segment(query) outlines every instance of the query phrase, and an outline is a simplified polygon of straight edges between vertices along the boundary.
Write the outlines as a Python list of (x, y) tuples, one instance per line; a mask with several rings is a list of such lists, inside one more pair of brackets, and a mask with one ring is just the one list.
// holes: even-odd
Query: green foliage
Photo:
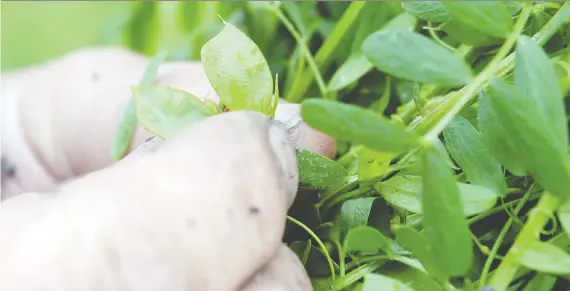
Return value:
[[(549, 290), (567, 279), (570, 246), (557, 239), (567, 237), (570, 222), (568, 148), (567, 101), (568, 53), (565, 47), (570, 4), (549, 2), (532, 3), (475, 1), (417, 1), (375, 3), (355, 1), (351, 2), (213, 3), (186, 3), (183, 14), (192, 16), (179, 23), (189, 35), (191, 50), (201, 49), (202, 61), (209, 79), (227, 110), (256, 110), (273, 118), (280, 89), (289, 101), (302, 102), (301, 115), (308, 125), (338, 140), (344, 147), (334, 161), (304, 149), (297, 149), (300, 172), (300, 187), (318, 194), (294, 207), (306, 207), (312, 215), (289, 219), (303, 232), (288, 230), (284, 239), (302, 260), (317, 290), (478, 290), (488, 285), (498, 291), (513, 290), (526, 285), (528, 290)], [(220, 112), (221, 106), (170, 88), (145, 86), (134, 88), (139, 123), (166, 139), (187, 125)], [(219, 13), (228, 23), (214, 18)], [(552, 228), (543, 229), (550, 220)]]
[(417, 145), (416, 138), (401, 125), (393, 122), (369, 110), (353, 105), (344, 104), (339, 102), (316, 99), (311, 99), (302, 103), (301, 115), (307, 124), (316, 129), (330, 136), (338, 139), (344, 141), (352, 142), (366, 146), (373, 150), (399, 153), (403, 151), (408, 150)]
[(266, 60), (256, 44), (242, 32), (234, 26), (227, 23), (222, 31), (203, 46), (201, 52), (202, 61), (206, 74), (222, 103), (231, 110), (254, 110), (273, 117), (278, 99), (273, 97), (273, 82), (272, 75)]
[[(420, 34), (403, 29), (387, 29), (376, 32), (368, 37), (363, 44), (363, 52), (367, 59), (378, 69), (397, 77), (429, 84), (434, 84), (448, 86), (457, 86), (466, 84), (471, 80), (472, 76), (470, 69), (459, 57), (430, 39)], [(421, 60), (421, 66), (416, 65), (418, 60)]]
[(300, 186), (307, 187), (314, 189), (336, 189), (344, 184), (347, 173), (346, 169), (341, 166), (337, 163), (325, 157), (305, 149), (297, 148), (297, 155), (299, 166)]
[(427, 239), (432, 248), (442, 273), (448, 276), (458, 276), (467, 275), (473, 263), (472, 244), (467, 221), (464, 217), (462, 203), (458, 188), (452, 173), (441, 152), (434, 147), (430, 145), (424, 147), (422, 156), (423, 174), (421, 198), (423, 218), (425, 227), (424, 231)]
[(456, 116), (452, 122), (448, 125), (444, 131), (444, 135), (448, 151), (464, 172), (470, 183), (485, 186), (493, 190), (498, 196), (502, 196), (506, 195), (507, 187), (500, 166), (482, 142), (480, 135), (472, 125), (461, 116)]
[(212, 115), (210, 108), (199, 99), (191, 94), (184, 91), (166, 87), (154, 86), (138, 86), (132, 88), (135, 98), (137, 117), (142, 126), (154, 134), (164, 139), (168, 139), (176, 133), (191, 124), (206, 118)]

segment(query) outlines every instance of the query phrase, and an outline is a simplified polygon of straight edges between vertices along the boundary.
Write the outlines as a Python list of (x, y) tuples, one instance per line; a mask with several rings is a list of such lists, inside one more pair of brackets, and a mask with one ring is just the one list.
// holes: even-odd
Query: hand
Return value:
[[(335, 146), (333, 140), (309, 128), (299, 118), (298, 105), (281, 103), (275, 117), (286, 125), (254, 112), (225, 113), (188, 127), (177, 136), (164, 142), (139, 128), (133, 142), (133, 152), (121, 161), (113, 165), (110, 154), (114, 135), (123, 112), (130, 98), (129, 87), (137, 84), (147, 62), (143, 57), (123, 50), (110, 48), (86, 50), (40, 66), (2, 75), (2, 143), (3, 173), (0, 212), (0, 290), (295, 290), (311, 290), (309, 279), (297, 257), (281, 243), (287, 212), (297, 192), (298, 176), (294, 145), (311, 149), (327, 156), (334, 156)], [(201, 98), (217, 99), (199, 63), (167, 63), (160, 68), (157, 84), (186, 90)]]

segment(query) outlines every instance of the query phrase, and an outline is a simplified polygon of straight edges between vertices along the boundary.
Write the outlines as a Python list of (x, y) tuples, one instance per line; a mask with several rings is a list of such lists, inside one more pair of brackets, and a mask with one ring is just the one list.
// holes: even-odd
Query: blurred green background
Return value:
[[(2, 15), (1, 20), (2, 39), (1, 46), (1, 63), (2, 69), (19, 67), (53, 58), (82, 47), (93, 45), (124, 45), (145, 53), (151, 53), (157, 48), (166, 48), (182, 41), (181, 26), (171, 23), (176, 20), (176, 11), (182, 4), (174, 2), (152, 3), (143, 4), (130, 1), (103, 1), (81, 2), (48, 1), (29, 2), (12, 1), (14, 2), (1, 2)], [(153, 31), (149, 36), (154, 39), (145, 42), (154, 44), (156, 48), (150, 47), (143, 47), (144, 39), (134, 39), (128, 32), (135, 27), (139, 27), (137, 37), (143, 38), (143, 34)], [(157, 36), (159, 30), (163, 31)]]

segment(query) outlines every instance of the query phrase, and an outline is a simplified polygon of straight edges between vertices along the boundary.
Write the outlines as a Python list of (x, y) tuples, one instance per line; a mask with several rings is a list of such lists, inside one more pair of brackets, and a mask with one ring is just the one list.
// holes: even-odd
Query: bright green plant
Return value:
[[(546, 290), (568, 287), (570, 271), (570, 200), (570, 176), (568, 164), (568, 115), (565, 109), (570, 67), (570, 3), (540, 2), (448, 2), (430, 1), (395, 3), (357, 2), (347, 4), (265, 3), (255, 7), (259, 13), (276, 16), (297, 46), (277, 59), (286, 63), (286, 68), (275, 73), (271, 58), (266, 59), (256, 41), (228, 21), (220, 32), (202, 46), (201, 58), (208, 76), (222, 103), (218, 106), (203, 102), (190, 94), (170, 88), (142, 85), (133, 89), (138, 122), (156, 135), (167, 138), (184, 126), (221, 112), (222, 105), (229, 110), (255, 110), (273, 118), (279, 96), (279, 83), (285, 84), (285, 99), (302, 102), (301, 116), (310, 126), (336, 139), (341, 150), (337, 159), (333, 160), (299, 148), (300, 186), (319, 193), (313, 201), (292, 209), (292, 215), (303, 213), (302, 218), (292, 217), (285, 239), (307, 268), (316, 290), (461, 290)], [(329, 16), (306, 16), (318, 6), (327, 8)], [(320, 27), (323, 40), (316, 46), (312, 43), (315, 27)], [(127, 133), (121, 133), (117, 152), (124, 152)], [(149, 72), (156, 71), (156, 65), (150, 64)], [(130, 106), (125, 116), (133, 115)]]

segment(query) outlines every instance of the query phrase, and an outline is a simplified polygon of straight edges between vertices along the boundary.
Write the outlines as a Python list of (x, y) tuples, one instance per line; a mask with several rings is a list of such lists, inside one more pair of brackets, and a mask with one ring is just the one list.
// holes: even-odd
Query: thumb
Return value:
[(74, 290), (236, 290), (272, 259), (280, 247), (286, 219), (286, 213), (297, 191), (297, 167), (294, 149), (286, 132), (281, 125), (260, 114), (251, 112), (224, 113), (193, 125), (152, 152), (125, 163), (120, 163), (66, 184), (52, 195), (23, 194), (9, 200), (0, 207), (0, 290)]

